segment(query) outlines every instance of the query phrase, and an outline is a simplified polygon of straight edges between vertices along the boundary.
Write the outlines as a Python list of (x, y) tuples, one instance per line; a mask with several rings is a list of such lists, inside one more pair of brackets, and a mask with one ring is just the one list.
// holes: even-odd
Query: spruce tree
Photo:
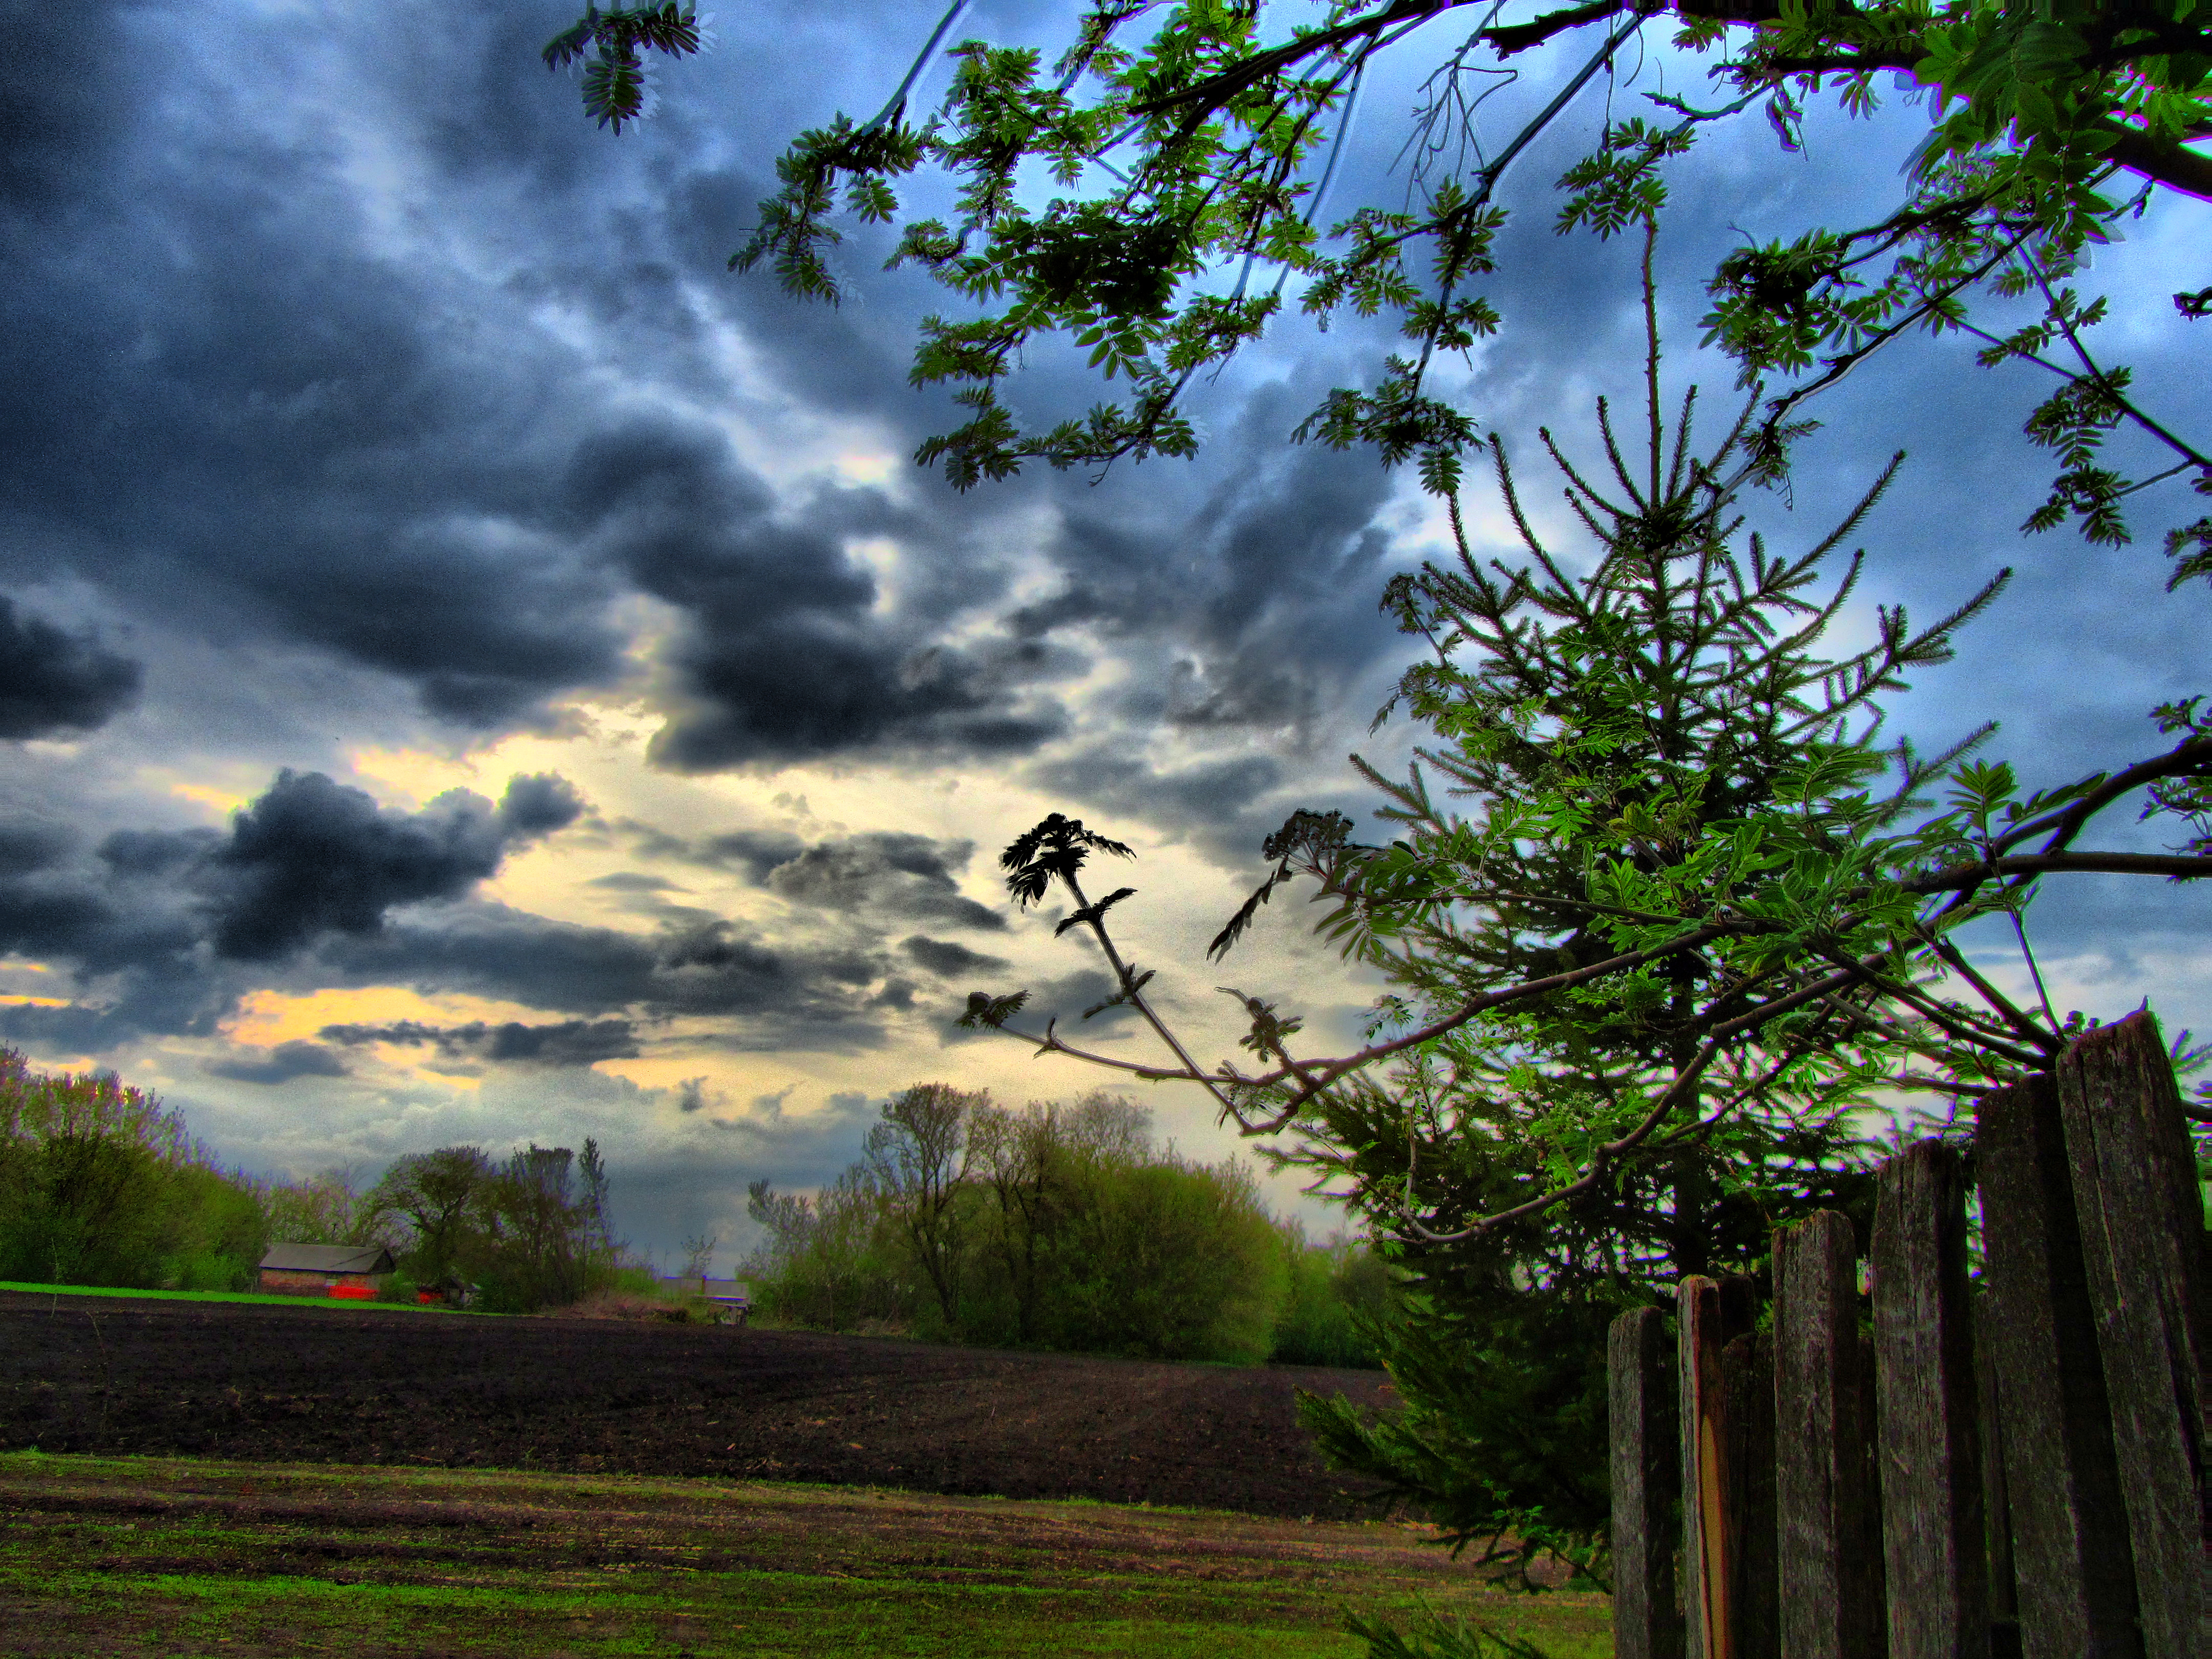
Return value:
[[(1799, 553), (1778, 553), (1744, 528), (1743, 496), (1765, 474), (1754, 395), (1705, 453), (1695, 451), (1695, 390), (1668, 419), (1650, 257), (1663, 192), (1649, 191), (1651, 158), (1633, 155), (1585, 184), (1569, 212), (1600, 219), (1614, 202), (1640, 199), (1647, 353), (1641, 430), (1623, 434), (1606, 401), (1596, 409), (1603, 471), (1584, 468), (1544, 430), (1538, 438), (1589, 545), (1569, 554), (1537, 533), (1507, 447), (1489, 446), (1497, 486), (1526, 556), (1512, 565), (1476, 555), (1455, 493), (1448, 500), (1455, 559), (1395, 578), (1384, 603), (1430, 652), (1405, 674), (1393, 702), (1427, 729), (1413, 767), (1397, 779), (1356, 760), (1400, 835), (1389, 848), (1357, 845), (1344, 818), (1295, 816), (1271, 845), (1277, 868), (1215, 944), (1225, 952), (1274, 886), (1304, 871), (1336, 900), (1328, 928), (1393, 981), (1377, 1032), (1430, 1027), (1487, 994), (1615, 955), (1610, 908), (1592, 891), (1601, 860), (1624, 862), (1654, 885), (1704, 886), (1694, 863), (1740, 826), (1778, 810), (1816, 774), (1857, 784), (1879, 760), (1895, 773), (1877, 819), (1904, 811), (1954, 753), (1929, 762), (1881, 740), (1880, 699), (1949, 653), (1950, 635), (1996, 594), (2002, 574), (1929, 629), (1912, 630), (1902, 610), (1882, 610), (1874, 644), (1831, 655), (1826, 639), (1857, 585), (1864, 553), (1842, 553), (1896, 475), (1895, 457), (1831, 532)], [(1408, 1315), (1376, 1333), (1407, 1409), (1391, 1419), (1363, 1419), (1340, 1399), (1308, 1401), (1307, 1419), (1333, 1457), (1419, 1504), (1455, 1541), (1521, 1560), (1553, 1549), (1596, 1569), (1606, 1522), (1604, 1331), (1622, 1307), (1658, 1298), (1681, 1273), (1758, 1273), (1773, 1224), (1822, 1206), (1869, 1218), (1869, 1140), (1853, 1117), (1896, 1060), (1893, 1037), (1862, 1019), (1866, 990), (1838, 996), (1826, 1016), (1745, 1043), (1698, 1079), (1656, 1146), (1557, 1204), (1499, 1227), (1467, 1228), (1588, 1162), (1590, 1147), (1626, 1136), (1691, 1066), (1717, 1017), (1748, 1004), (1742, 963), (1692, 950), (1643, 971), (1539, 995), (1468, 1019), (1309, 1103), (1275, 1162), (1306, 1170), (1367, 1216), (1400, 1270)]]

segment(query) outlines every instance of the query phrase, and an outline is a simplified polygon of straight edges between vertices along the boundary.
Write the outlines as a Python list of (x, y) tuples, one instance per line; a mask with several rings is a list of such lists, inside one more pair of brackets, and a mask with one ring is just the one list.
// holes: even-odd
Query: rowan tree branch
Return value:
[[(1385, 10), (1300, 36), (1283, 45), (1255, 53), (1181, 90), (1131, 104), (1128, 112), (1139, 116), (1152, 115), (1195, 105), (1194, 118), (1200, 120), (1258, 82), (1305, 58), (1364, 38), (1370, 39), (1400, 24), (1418, 24), (1468, 5), (1488, 3), (1488, 0), (1402, 0)], [(1633, 9), (1656, 11), (1663, 7), (1630, 4), (1630, 0), (1592, 0), (1588, 3), (1548, 13), (1521, 24), (1498, 26), (1480, 31), (1477, 37), (1504, 57), (1533, 48), (1557, 34)]]
[(2030, 876), (2057, 872), (2084, 872), (2164, 875), (2179, 881), (2212, 877), (2212, 856), (2201, 856), (2090, 852), (2011, 855), (1899, 881), (1898, 887), (1907, 892), (1925, 894), (1967, 889), (1997, 876)]
[(1316, 53), (1330, 51), (1352, 40), (1370, 37), (1398, 23), (1421, 21), (1486, 0), (1401, 0), (1385, 10), (1297, 37), (1281, 46), (1257, 52), (1182, 89), (1131, 104), (1130, 113), (1140, 116), (1159, 113), (1195, 104), (1199, 120), (1264, 77)]
[(2023, 822), (1996, 838), (1993, 846), (2002, 850), (2049, 831), (2050, 836), (2042, 850), (2045, 854), (2062, 851), (2096, 813), (2131, 791), (2172, 776), (2212, 771), (2212, 735), (2196, 735), (2184, 740), (2169, 751), (2118, 771), (2059, 811)]
[(2201, 200), (2212, 201), (2212, 159), (2175, 142), (2156, 139), (2141, 130), (2109, 119), (2101, 124), (2102, 131), (2113, 135), (2113, 143), (2104, 154), (2124, 168)]
[(1920, 932), (1923, 942), (1973, 988), (1979, 995), (2017, 1032), (2047, 1054), (2059, 1052), (2064, 1046), (2064, 1039), (2037, 1022), (2008, 998), (1974, 968), (1963, 953), (1949, 941), (1924, 928)]

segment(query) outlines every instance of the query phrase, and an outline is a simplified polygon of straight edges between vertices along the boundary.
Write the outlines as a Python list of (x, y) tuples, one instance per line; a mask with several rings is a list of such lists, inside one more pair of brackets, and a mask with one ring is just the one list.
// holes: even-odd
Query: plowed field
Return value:
[(609, 1322), (0, 1294), (0, 1449), (321, 1462), (764, 1479), (1026, 1498), (1085, 1498), (1342, 1520), (1373, 1513), (1352, 1482), (1322, 1468), (1296, 1423), (1293, 1389), (1344, 1392), (1364, 1404), (1380, 1401), (1384, 1378), (1370, 1371), (1225, 1368), (944, 1348), (888, 1339)]

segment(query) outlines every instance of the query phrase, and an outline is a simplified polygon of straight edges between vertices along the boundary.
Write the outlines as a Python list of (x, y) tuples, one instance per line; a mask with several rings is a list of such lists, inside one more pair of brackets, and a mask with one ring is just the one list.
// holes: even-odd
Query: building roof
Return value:
[(380, 1246), (342, 1246), (289, 1243), (273, 1243), (258, 1265), (263, 1269), (347, 1274), (374, 1274), (392, 1273), (396, 1265), (389, 1251)]

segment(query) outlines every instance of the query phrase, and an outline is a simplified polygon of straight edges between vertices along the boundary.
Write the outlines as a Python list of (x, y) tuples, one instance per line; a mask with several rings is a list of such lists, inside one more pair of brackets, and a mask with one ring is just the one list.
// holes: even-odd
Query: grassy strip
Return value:
[(0, 1454), (0, 1626), (56, 1632), (56, 1645), (10, 1651), (98, 1656), (143, 1652), (152, 1641), (166, 1654), (553, 1656), (891, 1656), (910, 1659), (1353, 1659), (1364, 1647), (1341, 1632), (1346, 1613), (1404, 1614), (1422, 1603), (1533, 1639), (1560, 1659), (1596, 1659), (1610, 1651), (1601, 1597), (1521, 1597), (1494, 1589), (1401, 1527), (1312, 1525), (1212, 1512), (928, 1496), (889, 1491), (687, 1480)]
[(293, 1580), (240, 1581), (180, 1575), (149, 1575), (118, 1587), (88, 1574), (46, 1589), (56, 1620), (83, 1628), (88, 1615), (108, 1638), (84, 1653), (122, 1652), (159, 1634), (167, 1654), (344, 1651), (508, 1656), (669, 1654), (672, 1648), (696, 1656), (914, 1655), (915, 1659), (1066, 1659), (1075, 1656), (1260, 1659), (1345, 1659), (1361, 1647), (1337, 1632), (1248, 1622), (1228, 1598), (1190, 1618), (1102, 1619), (1079, 1597), (1053, 1597), (1032, 1608), (998, 1588), (879, 1585), (865, 1593), (821, 1594), (822, 1586), (754, 1573), (735, 1584), (673, 1590), (550, 1591), (318, 1584)]
[(373, 1300), (252, 1292), (191, 1291), (40, 1284), (0, 1281), (0, 1291), (27, 1294), (173, 1301), (316, 1307), (429, 1314), (459, 1311), (435, 1305), (382, 1303)]

